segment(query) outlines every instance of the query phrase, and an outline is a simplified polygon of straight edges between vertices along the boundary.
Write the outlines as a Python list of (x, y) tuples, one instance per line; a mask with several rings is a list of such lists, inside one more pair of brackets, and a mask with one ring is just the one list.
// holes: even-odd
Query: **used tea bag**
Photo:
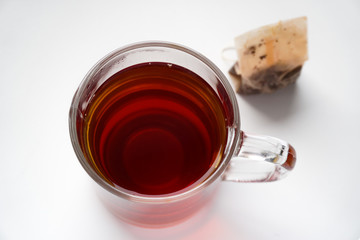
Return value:
[(245, 33), (235, 38), (235, 46), (238, 58), (236, 62), (229, 72), (234, 82), (235, 87), (238, 93), (244, 94), (263, 93), (269, 93), (293, 83), (294, 83), (300, 74), (304, 62), (308, 59), (307, 46), (307, 17), (301, 17), (289, 20), (281, 21), (276, 24), (268, 25)]

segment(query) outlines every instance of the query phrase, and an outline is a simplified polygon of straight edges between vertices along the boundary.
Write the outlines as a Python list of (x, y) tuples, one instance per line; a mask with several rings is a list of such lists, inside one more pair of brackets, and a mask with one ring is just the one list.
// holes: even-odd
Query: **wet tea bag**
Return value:
[(229, 72), (233, 80), (237, 92), (242, 94), (265, 93), (269, 93), (293, 83), (294, 83), (299, 76), (304, 62), (308, 59), (307, 46), (307, 17), (300, 17), (261, 27), (243, 34), (235, 38), (235, 46), (237, 53), (237, 61)]

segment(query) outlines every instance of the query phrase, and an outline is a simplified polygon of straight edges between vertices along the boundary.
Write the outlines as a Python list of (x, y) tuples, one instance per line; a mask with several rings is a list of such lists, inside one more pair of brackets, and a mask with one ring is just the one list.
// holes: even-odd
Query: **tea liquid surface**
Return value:
[(98, 89), (87, 108), (84, 121), (80, 132), (84, 136), (83, 149), (89, 153), (88, 160), (100, 175), (115, 186), (119, 186), (135, 193), (151, 195), (167, 194), (180, 191), (196, 182), (203, 181), (216, 167), (221, 158), (226, 140), (224, 113), (221, 103), (214, 91), (204, 80), (194, 73), (180, 66), (164, 63), (155, 62), (136, 65), (120, 71), (111, 77)]

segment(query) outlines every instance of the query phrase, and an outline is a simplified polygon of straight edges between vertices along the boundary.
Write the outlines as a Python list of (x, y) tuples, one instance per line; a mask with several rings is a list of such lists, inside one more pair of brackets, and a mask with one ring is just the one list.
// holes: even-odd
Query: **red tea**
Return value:
[(213, 89), (198, 75), (182, 67), (172, 64), (155, 62), (136, 65), (120, 71), (112, 76), (96, 91), (89, 104), (84, 115), (84, 120), (78, 126), (79, 136), (84, 136), (81, 144), (84, 152), (94, 169), (109, 183), (140, 194), (152, 195), (167, 194), (182, 190), (196, 182), (203, 181), (216, 167), (221, 158), (226, 141), (226, 135), (224, 110), (220, 101)]

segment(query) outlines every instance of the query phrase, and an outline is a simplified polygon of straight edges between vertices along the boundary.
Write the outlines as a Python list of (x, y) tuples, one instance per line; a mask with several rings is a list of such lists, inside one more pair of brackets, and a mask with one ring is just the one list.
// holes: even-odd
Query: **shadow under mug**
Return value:
[[(240, 114), (235, 94), (230, 84), (222, 72), (208, 59), (199, 53), (184, 46), (167, 42), (154, 41), (137, 43), (118, 49), (104, 57), (88, 72), (74, 95), (70, 110), (69, 117), (70, 136), (74, 150), (81, 164), (86, 171), (97, 184), (101, 198), (112, 213), (129, 223), (145, 227), (161, 227), (173, 225), (186, 219), (202, 208), (213, 196), (217, 187), (221, 181), (250, 182), (263, 182), (274, 181), (282, 178), (295, 167), (296, 155), (294, 148), (286, 142), (273, 137), (246, 134), (240, 128)], [(218, 164), (207, 171), (207, 175), (184, 189), (173, 193), (157, 195), (140, 194), (115, 185), (104, 178), (100, 170), (94, 165), (91, 154), (84, 143), (84, 132), (78, 129), (86, 125), (85, 118), (87, 109), (97, 90), (112, 76), (118, 72), (138, 64), (148, 63), (159, 62), (180, 66), (200, 76), (212, 88), (225, 110), (226, 137), (222, 154), (219, 155)]]

